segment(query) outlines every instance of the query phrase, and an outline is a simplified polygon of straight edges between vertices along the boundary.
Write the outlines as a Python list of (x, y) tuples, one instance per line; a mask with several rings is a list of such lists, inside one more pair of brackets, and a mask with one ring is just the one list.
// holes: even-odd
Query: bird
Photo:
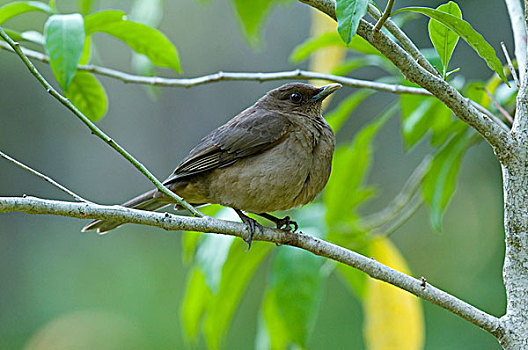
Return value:
[[(262, 230), (263, 226), (243, 212), (256, 214), (273, 222), (278, 229), (295, 232), (299, 225), (288, 216), (281, 218), (273, 216), (269, 212), (286, 210), (304, 205), (312, 201), (323, 189), (329, 179), (335, 145), (334, 133), (322, 115), (322, 101), (342, 86), (336, 83), (318, 87), (299, 82), (285, 84), (268, 92), (251, 106), (241, 112), (226, 123), (213, 130), (196, 145), (162, 184), (194, 206), (217, 204), (233, 208), (250, 232), (246, 241), (250, 247), (256, 229)], [(153, 211), (176, 203), (156, 188), (125, 202), (122, 206), (149, 211)], [(94, 220), (85, 226), (82, 231), (96, 230), (100, 233), (105, 233), (124, 223), (104, 220)]]

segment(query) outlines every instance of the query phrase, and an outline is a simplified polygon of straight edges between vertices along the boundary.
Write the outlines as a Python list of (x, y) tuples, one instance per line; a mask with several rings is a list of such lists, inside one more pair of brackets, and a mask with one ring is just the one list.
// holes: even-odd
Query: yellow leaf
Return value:
[[(363, 301), (365, 317), (363, 333), (368, 350), (409, 350), (422, 349), (424, 341), (424, 324), (422, 307), (418, 298), (407, 292), (384, 282), (369, 278), (367, 285), (367, 294)], [(395, 269), (405, 273), (409, 273), (409, 269), (404, 259), (394, 245), (386, 238), (378, 238), (372, 242), (370, 249), (370, 255), (376, 260)]]
[[(323, 73), (329, 73), (342, 62), (346, 54), (346, 50), (344, 47), (334, 46), (322, 48), (313, 53), (310, 60), (309, 69), (316, 72)], [(311, 37), (315, 38), (326, 32), (336, 32), (337, 23), (327, 15), (318, 10), (312, 9)], [(316, 86), (328, 84), (328, 81), (318, 80), (312, 80), (310, 83)], [(324, 100), (323, 105), (323, 110), (325, 109), (331, 99), (332, 95)]]

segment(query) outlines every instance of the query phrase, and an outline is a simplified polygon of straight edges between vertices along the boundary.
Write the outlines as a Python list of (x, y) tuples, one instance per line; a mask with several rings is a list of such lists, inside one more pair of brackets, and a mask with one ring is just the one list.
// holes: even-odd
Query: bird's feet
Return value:
[(263, 226), (255, 220), (251, 218), (244, 214), (241, 210), (235, 209), (234, 209), (242, 221), (247, 226), (248, 230), (248, 238), (246, 239), (245, 240), (248, 245), (248, 247), (247, 252), (251, 247), (251, 245), (254, 234), (257, 228), (258, 228), (261, 233), (263, 232)]
[(295, 233), (298, 229), (298, 224), (294, 221), (288, 216), (287, 216), (283, 218), (279, 218), (269, 214), (265, 213), (263, 213), (257, 214), (275, 223), (276, 224), (276, 228), (284, 231), (289, 232)]

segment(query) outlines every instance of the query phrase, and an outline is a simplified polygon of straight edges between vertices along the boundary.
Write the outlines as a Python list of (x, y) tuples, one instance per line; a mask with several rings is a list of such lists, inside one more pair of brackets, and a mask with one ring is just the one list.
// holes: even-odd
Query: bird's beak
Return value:
[(334, 83), (336, 84), (332, 84), (326, 85), (320, 88), (320, 90), (317, 94), (312, 97), (312, 101), (316, 102), (324, 100), (325, 98), (343, 86), (340, 84)]

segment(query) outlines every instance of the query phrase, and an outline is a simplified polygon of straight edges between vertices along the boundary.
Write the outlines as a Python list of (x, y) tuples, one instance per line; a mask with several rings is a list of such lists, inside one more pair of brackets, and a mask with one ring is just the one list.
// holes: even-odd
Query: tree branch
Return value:
[[(417, 84), (430, 92), (450, 108), (457, 117), (477, 130), (493, 148), (500, 160), (508, 158), (513, 147), (513, 139), (507, 131), (487, 114), (481, 114), (468, 99), (463, 97), (457, 90), (442, 79), (430, 73), (420, 65), (404, 50), (381, 31), (373, 32), (373, 26), (365, 20), (361, 20), (358, 27), (357, 33), (378, 50), (396, 66), (408, 80)], [(299, 0), (322, 11), (334, 19), (336, 19), (334, 0)]]
[[(256, 232), (253, 239), (298, 247), (318, 255), (347, 265), (365, 272), (371, 277), (391, 284), (452, 312), (496, 336), (502, 332), (498, 319), (447, 293), (429, 284), (424, 288), (421, 281), (384, 265), (370, 258), (336, 245), (303, 233), (291, 233), (275, 229), (266, 228)], [(177, 216), (172, 214), (143, 211), (117, 206), (106, 206), (94, 204), (46, 200), (33, 197), (0, 197), (0, 213), (19, 211), (29, 214), (47, 214), (74, 217), (84, 219), (96, 219), (118, 221), (159, 227), (168, 230), (188, 230), (229, 235), (243, 238), (247, 238), (247, 226), (241, 223), (221, 220), (209, 217), (198, 218)]]
[[(407, 220), (419, 207), (422, 201), (419, 191), (420, 187), (430, 165), (432, 160), (432, 156), (428, 154), (414, 170), (398, 194), (394, 198), (388, 206), (378, 212), (368, 215), (363, 218), (362, 223), (368, 230), (374, 231), (378, 231), (386, 235), (388, 228), (397, 228)], [(382, 227), (388, 227), (385, 229)]]
[[(355, 88), (365, 88), (380, 91), (401, 94), (407, 94), (429, 96), (433, 96), (430, 92), (422, 88), (411, 87), (400, 85), (388, 84), (356, 79), (340, 76), (296, 69), (291, 71), (271, 72), (261, 73), (263, 72), (222, 72), (191, 78), (176, 79), (156, 77), (139, 76), (108, 68), (94, 65), (79, 65), (77, 69), (120, 80), (126, 83), (131, 83), (162, 86), (173, 87), (183, 87), (188, 88), (200, 85), (205, 84), (223, 81), (268, 81), (294, 79), (308, 80), (315, 79), (320, 79), (339, 83), (343, 85)], [(479, 111), (487, 115), (503, 128), (506, 132), (510, 129), (488, 110), (474, 101), (469, 102)], [(42, 53), (21, 47), (22, 52), (28, 57), (49, 63), (49, 58)], [(14, 53), (14, 50), (7, 44), (0, 40), (0, 47)]]
[[(187, 88), (205, 84), (223, 81), (259, 81), (259, 82), (276, 80), (297, 79), (309, 80), (310, 79), (321, 79), (340, 83), (347, 86), (357, 88), (364, 88), (393, 93), (399, 94), (430, 95), (429, 91), (419, 88), (400, 85), (388, 84), (356, 79), (340, 76), (296, 69), (291, 71), (261, 73), (241, 72), (222, 72), (191, 78), (169, 78), (142, 76), (127, 73), (109, 68), (92, 65), (79, 65), (77, 69), (120, 80), (126, 83), (131, 83), (171, 87), (183, 87)], [(47, 63), (49, 63), (49, 57), (39, 52), (24, 48), (21, 48), (23, 53), (28, 57)], [(5, 43), (0, 41), (0, 47), (13, 52), (12, 48)]]
[[(397, 26), (392, 20), (388, 19), (385, 23), (385, 27), (394, 37), (400, 44), (416, 61), (420, 65), (432, 74), (437, 74), (435, 69), (420, 51), (408, 36), (404, 33), (402, 29)], [(374, 19), (379, 21), (381, 14), (377, 8), (373, 5), (369, 3), (367, 11)]]
[(0, 157), (1, 157), (16, 165), (48, 182), (62, 191), (73, 197), (76, 201), (91, 203), (93, 203), (78, 195), (64, 186), (55, 181), (51, 178), (24, 164), (11, 157), (0, 151)]
[(520, 80), (523, 81), (525, 73), (526, 64), (527, 56), (527, 29), (522, 7), (520, 0), (504, 0), (509, 13), (512, 30), (514, 39), (515, 49), (515, 56), (517, 60), (518, 68), (519, 70)]
[(91, 132), (100, 138), (125, 158), (144, 175), (163, 193), (172, 199), (177, 203), (189, 211), (194, 216), (200, 217), (205, 216), (176, 194), (168, 189), (142, 164), (138, 161), (128, 152), (121, 146), (100, 129), (92, 122), (66, 98), (59, 93), (38, 71), (28, 58), (22, 51), (18, 43), (13, 41), (0, 26), (0, 36), (6, 41), (22, 60), (29, 70), (47, 91), (50, 94), (71, 111), (91, 130)]

